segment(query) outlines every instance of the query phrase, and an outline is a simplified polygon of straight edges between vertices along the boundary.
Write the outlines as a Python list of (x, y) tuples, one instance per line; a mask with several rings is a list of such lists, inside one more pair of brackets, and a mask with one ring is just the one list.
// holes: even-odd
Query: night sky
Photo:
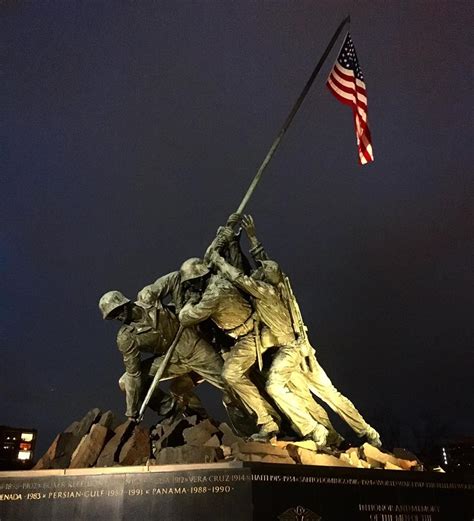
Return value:
[[(348, 395), (383, 436), (414, 448), (424, 438), (473, 436), (473, 268), (474, 196), (472, 140), (472, 3), (465, 1), (358, 1), (224, 2), (216, 1), (104, 2), (0, 2), (2, 46), (5, 65), (2, 75), (1, 201), (0, 210), (1, 311), (0, 424), (38, 428), (42, 451), (59, 431), (94, 407), (125, 412), (124, 397), (116, 384), (124, 368), (114, 340), (119, 324), (102, 321), (96, 304), (101, 294), (115, 288), (131, 296), (161, 275), (174, 270), (188, 257), (202, 255), (217, 229), (238, 204), (289, 111), (340, 21), (350, 12), (351, 32), (367, 86), (375, 162), (365, 167), (358, 166), (352, 114), (330, 94), (324, 84), (342, 42), (342, 36), (322, 70), (248, 206), (267, 251), (290, 276), (319, 359), (336, 386)], [(218, 394), (205, 384), (200, 394), (212, 413), (222, 418)]]

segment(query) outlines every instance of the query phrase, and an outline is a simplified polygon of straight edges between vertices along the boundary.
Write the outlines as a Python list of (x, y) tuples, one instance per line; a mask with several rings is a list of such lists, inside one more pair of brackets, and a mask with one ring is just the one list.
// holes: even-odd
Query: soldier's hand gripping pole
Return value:
[(345, 25), (350, 22), (350, 16), (347, 16), (340, 24), (336, 30), (332, 38), (303, 89), (301, 93), (284, 123), (281, 129), (271, 146), (249, 187), (236, 212), (237, 214), (241, 214), (254, 191), (266, 167), (272, 158), (276, 150), (292, 121), (314, 81), (321, 68)]
[(142, 421), (147, 406), (167, 367), (175, 349), (178, 342), (183, 332), (184, 328), (181, 324), (171, 345), (167, 351), (165, 356), (156, 373), (139, 411), (138, 421)]

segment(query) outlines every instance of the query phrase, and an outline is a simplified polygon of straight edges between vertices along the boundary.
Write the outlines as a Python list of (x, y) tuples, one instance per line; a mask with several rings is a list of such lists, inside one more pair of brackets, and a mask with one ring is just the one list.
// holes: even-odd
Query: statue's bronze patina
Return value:
[[(169, 306), (163, 306), (158, 300), (154, 306), (137, 301), (133, 303), (118, 291), (110, 291), (101, 297), (99, 304), (104, 319), (117, 319), (123, 323), (117, 334), (117, 346), (122, 355), (126, 371), (119, 381), (120, 388), (126, 393), (126, 416), (132, 419), (139, 419), (139, 407), (142, 402), (154, 376), (161, 367), (163, 380), (173, 379), (170, 391), (179, 408), (186, 406), (199, 413), (203, 411), (199, 399), (193, 392), (195, 374), (220, 389), (224, 389), (224, 383), (221, 376), (223, 360), (214, 349), (199, 333), (195, 328), (182, 329), (172, 355), (165, 367), (161, 365), (180, 330), (178, 318)], [(161, 392), (157, 391), (148, 405), (158, 413), (167, 407), (170, 400), (168, 396), (163, 397)], [(146, 360), (140, 359), (143, 353), (154, 355)]]
[[(296, 436), (314, 441), (318, 447), (339, 444), (343, 439), (334, 429), (324, 408), (315, 401), (314, 396), (322, 400), (347, 422), (356, 433), (375, 446), (381, 446), (379, 435), (363, 418), (352, 403), (335, 388), (317, 360), (288, 278), (275, 261), (269, 259), (257, 237), (253, 219), (243, 211), (333, 46), (350, 19), (346, 17), (340, 24), (273, 142), (235, 213), (231, 214), (224, 226), (218, 229), (216, 236), (202, 258), (190, 258), (177, 270), (161, 277), (138, 293), (137, 301), (133, 303), (118, 291), (109, 292), (102, 297), (99, 304), (104, 319), (116, 318), (124, 322), (117, 336), (117, 345), (123, 356), (126, 372), (119, 382), (127, 397), (127, 416), (140, 421), (147, 406), (160, 410), (157, 404), (161, 391), (158, 386), (160, 379), (179, 378), (186, 379), (175, 396), (181, 403), (200, 409), (200, 405), (192, 391), (193, 381), (190, 375), (196, 374), (224, 391), (223, 400), (235, 431), (248, 433), (253, 439), (265, 440), (282, 433), (282, 413)], [(250, 263), (240, 248), (240, 232), (233, 231), (239, 225), (246, 231), (254, 264)], [(141, 352), (151, 353), (153, 358), (141, 362)]]
[[(127, 416), (140, 422), (147, 406), (163, 414), (179, 403), (178, 411), (189, 410), (205, 415), (201, 403), (193, 391), (196, 381), (205, 380), (223, 391), (223, 399), (236, 432), (245, 433), (253, 439), (265, 441), (275, 436), (286, 435), (313, 440), (319, 448), (338, 445), (344, 440), (333, 427), (325, 409), (316, 401), (315, 397), (326, 403), (361, 437), (376, 446), (382, 445), (377, 431), (366, 422), (350, 400), (336, 389), (317, 360), (288, 278), (277, 263), (269, 258), (257, 236), (254, 221), (250, 215), (231, 214), (225, 226), (218, 228), (216, 236), (202, 258), (192, 258), (185, 261), (178, 270), (161, 277), (138, 293), (137, 301), (133, 302), (118, 291), (107, 292), (100, 300), (99, 305), (104, 319), (117, 319), (123, 323), (117, 335), (117, 346), (122, 354), (126, 371), (120, 380), (120, 387), (126, 392)], [(240, 248), (240, 233), (233, 230), (239, 225), (246, 231), (250, 245), (251, 264)], [(159, 389), (158, 382), (167, 379), (174, 379), (168, 396)], [(141, 353), (149, 353), (153, 356), (142, 362)]]

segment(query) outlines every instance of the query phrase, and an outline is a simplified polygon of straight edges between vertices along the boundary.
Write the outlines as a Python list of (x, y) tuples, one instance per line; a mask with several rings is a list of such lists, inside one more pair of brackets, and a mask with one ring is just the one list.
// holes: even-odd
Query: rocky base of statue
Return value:
[(124, 422), (110, 411), (103, 413), (97, 407), (87, 413), (81, 420), (75, 421), (62, 432), (57, 435), (46, 452), (35, 465), (34, 470), (73, 468), (106, 467), (121, 465), (125, 466), (145, 464), (150, 456), (150, 429), (142, 425), (138, 425), (129, 420)]
[(314, 441), (278, 440), (274, 438), (266, 442), (246, 440), (235, 435), (230, 427), (225, 423), (218, 424), (210, 419), (200, 420), (195, 416), (173, 420), (167, 420), (156, 426), (151, 432), (152, 446), (152, 458), (149, 464), (177, 464), (204, 463), (222, 461), (233, 461), (314, 465), (341, 467), (370, 468), (397, 470), (423, 470), (423, 466), (416, 456), (402, 449), (395, 450), (395, 454), (382, 451), (366, 443), (359, 447), (352, 447), (344, 451), (328, 449), (318, 450)]
[(359, 447), (352, 447), (344, 451), (334, 450), (318, 450), (313, 441), (279, 440), (275, 438), (267, 442), (251, 441), (238, 437), (226, 423), (218, 423), (211, 419), (202, 419), (195, 415), (164, 419), (151, 430), (142, 424), (136, 424), (129, 420), (122, 422), (110, 411), (103, 413), (98, 409), (92, 409), (80, 420), (72, 423), (64, 432), (58, 434), (47, 451), (36, 464), (35, 469), (81, 468), (144, 465), (189, 464), (238, 461), (247, 462), (278, 463), (393, 470), (425, 470), (416, 456), (403, 449), (394, 449), (393, 453), (380, 450), (366, 443)]

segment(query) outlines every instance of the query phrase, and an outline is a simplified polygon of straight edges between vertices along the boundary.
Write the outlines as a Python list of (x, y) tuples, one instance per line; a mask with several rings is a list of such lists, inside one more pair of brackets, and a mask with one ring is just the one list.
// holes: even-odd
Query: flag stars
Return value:
[[(348, 33), (336, 61), (343, 70), (342, 71), (335, 65), (332, 70), (327, 81), (327, 85), (333, 94), (342, 102), (352, 106), (354, 114), (359, 161), (361, 165), (373, 161), (373, 156), (371, 138), (367, 118), (367, 107), (365, 85), (364, 78), (359, 65), (357, 55), (350, 34)], [(353, 77), (353, 86), (351, 81), (350, 81)]]
[(350, 34), (348, 34), (338, 57), (338, 62), (344, 67), (353, 71), (355, 77), (363, 82), (363, 77), (358, 61), (356, 53), (355, 48), (351, 39)]

